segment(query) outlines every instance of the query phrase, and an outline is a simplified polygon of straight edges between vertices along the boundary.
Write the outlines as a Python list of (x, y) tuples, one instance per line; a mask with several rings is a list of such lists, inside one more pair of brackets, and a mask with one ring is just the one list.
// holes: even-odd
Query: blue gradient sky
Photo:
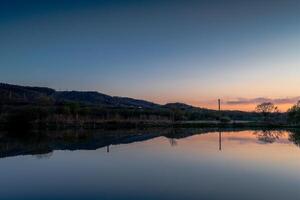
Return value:
[(160, 103), (180, 101), (195, 105), (211, 107), (209, 103), (217, 98), (229, 100), (240, 98), (287, 98), (300, 96), (300, 11), (300, 1), (272, 1), (268, 0), (236, 1), (231, 0), (199, 1), (148, 1), (104, 0), (100, 1), (56, 0), (30, 1), (0, 0), (0, 81), (9, 83), (46, 86), (61, 90), (95, 90), (112, 95), (142, 98)]

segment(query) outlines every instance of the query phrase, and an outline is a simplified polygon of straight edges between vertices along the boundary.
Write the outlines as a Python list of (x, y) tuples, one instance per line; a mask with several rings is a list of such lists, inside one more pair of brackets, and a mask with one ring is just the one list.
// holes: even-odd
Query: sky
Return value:
[(202, 107), (217, 108), (217, 98), (222, 99), (222, 109), (254, 110), (256, 104), (266, 100), (274, 102), (281, 110), (285, 110), (300, 99), (300, 11), (300, 1), (294, 0), (243, 0), (200, 0), (196, 1), (180, 0), (63, 0), (0, 0), (0, 82), (15, 84), (50, 87), (59, 90), (97, 91), (115, 96), (125, 96), (153, 101), (157, 103), (182, 102)]

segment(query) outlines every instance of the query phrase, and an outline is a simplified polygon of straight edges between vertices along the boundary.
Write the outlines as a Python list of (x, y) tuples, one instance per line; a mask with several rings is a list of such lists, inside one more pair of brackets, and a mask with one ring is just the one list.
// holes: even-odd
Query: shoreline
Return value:
[(221, 121), (177, 121), (173, 122), (169, 121), (122, 121), (110, 120), (112, 121), (94, 122), (78, 122), (74, 121), (66, 123), (64, 122), (38, 122), (30, 123), (29, 126), (24, 127), (17, 124), (13, 127), (9, 127), (7, 123), (0, 123), (0, 130), (16, 130), (20, 131), (33, 130), (54, 130), (77, 129), (95, 130), (98, 129), (130, 129), (137, 128), (141, 129), (146, 128), (288, 128), (300, 128), (300, 124), (293, 124), (269, 122), (243, 121), (219, 122)]
[(186, 138), (195, 135), (210, 133), (214, 133), (218, 134), (226, 132), (238, 133), (242, 131), (249, 131), (265, 133), (267, 137), (269, 132), (275, 131), (275, 133), (279, 133), (282, 131), (287, 131), (296, 136), (297, 139), (300, 133), (300, 129), (284, 128), (239, 127), (227, 127), (187, 128), (162, 128), (145, 128), (143, 129), (119, 129), (115, 130), (93, 129), (95, 130), (79, 129), (53, 130), (33, 130), (24, 134), (14, 134), (4, 131), (0, 131), (1, 140), (0, 141), (1, 146), (0, 151), (1, 153), (0, 158), (11, 157), (22, 155), (42, 155), (51, 153), (55, 150), (95, 150), (101, 148), (107, 148), (108, 153), (110, 145), (127, 144), (135, 142), (139, 142), (160, 137), (164, 137), (170, 140), (170, 142), (177, 139)]

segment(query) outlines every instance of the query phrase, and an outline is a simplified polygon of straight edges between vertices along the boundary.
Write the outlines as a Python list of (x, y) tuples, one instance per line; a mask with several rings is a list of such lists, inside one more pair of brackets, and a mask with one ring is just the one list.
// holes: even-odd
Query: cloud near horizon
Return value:
[(242, 105), (255, 104), (259, 104), (265, 102), (272, 102), (272, 103), (280, 105), (281, 104), (293, 104), (297, 103), (300, 99), (300, 96), (296, 96), (298, 97), (282, 98), (266, 98), (262, 97), (256, 98), (237, 98), (236, 100), (232, 100), (226, 101), (226, 104), (229, 105)]

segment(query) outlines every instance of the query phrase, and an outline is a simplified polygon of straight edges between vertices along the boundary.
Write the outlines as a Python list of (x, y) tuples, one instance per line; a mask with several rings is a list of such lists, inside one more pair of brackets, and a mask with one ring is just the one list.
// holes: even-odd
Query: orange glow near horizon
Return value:
[[(193, 100), (182, 99), (174, 100), (169, 99), (155, 98), (149, 98), (145, 97), (144, 99), (149, 99), (147, 100), (152, 101), (160, 104), (173, 103), (178, 102), (183, 103), (197, 107), (211, 109), (216, 110), (218, 109), (218, 105), (217, 98), (214, 100), (201, 101)], [(221, 97), (221, 109), (224, 110), (230, 110), (249, 111), (247, 112), (255, 111), (256, 105), (257, 107), (258, 103), (254, 103), (234, 104), (228, 104), (227, 101), (231, 99), (222, 99)], [(295, 102), (293, 103), (282, 103), (278, 104), (274, 103), (274, 104), (279, 110), (279, 112), (285, 112), (294, 105), (297, 103)], [(172, 99), (177, 99), (173, 97)]]
[[(229, 105), (225, 103), (226, 104), (222, 104), (221, 107), (222, 110), (234, 110), (247, 111), (252, 112), (250, 111), (255, 111), (257, 104), (249, 104), (233, 105)], [(295, 104), (278, 104), (280, 105), (276, 105), (278, 108), (280, 113), (281, 112), (285, 112)], [(217, 102), (216, 105), (206, 104), (202, 104), (196, 106), (212, 109), (217, 109)]]

